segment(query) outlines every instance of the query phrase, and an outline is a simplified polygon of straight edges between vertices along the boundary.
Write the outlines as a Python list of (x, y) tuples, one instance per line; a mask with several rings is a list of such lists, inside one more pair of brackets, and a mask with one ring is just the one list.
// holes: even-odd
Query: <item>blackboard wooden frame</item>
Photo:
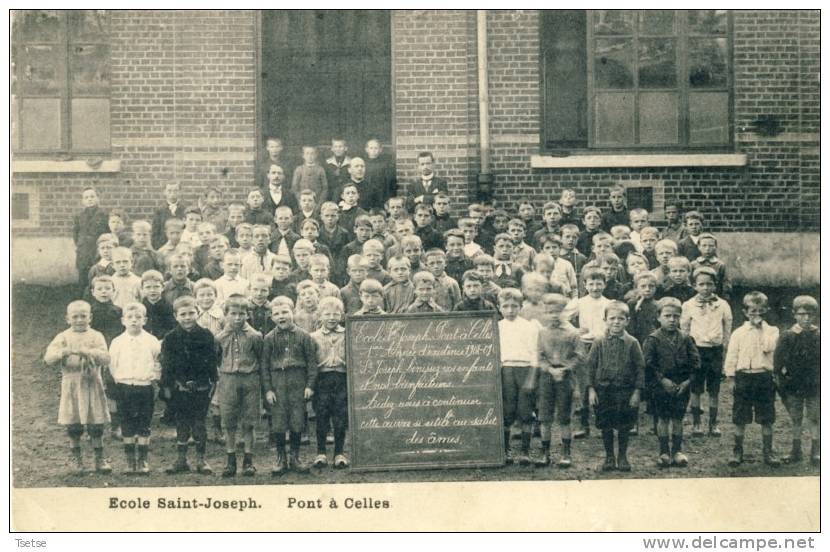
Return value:
[[(501, 467), (505, 465), (505, 447), (502, 423), (503, 415), (500, 349), (497, 312), (489, 311), (473, 312), (417, 313), (346, 316), (346, 363), (349, 368), (347, 377), (349, 421), (349, 431), (351, 442), (351, 470), (356, 472), (431, 469), (481, 468), (494, 467)], [(354, 358), (352, 339), (352, 324), (356, 322), (379, 321), (385, 322), (415, 320), (419, 319), (444, 320), (462, 319), (466, 320), (477, 319), (490, 320), (493, 325), (493, 353), (486, 358), (493, 360), (497, 368), (493, 373), (492, 383), (497, 416), (500, 425), (492, 444), (495, 450), (485, 458), (449, 462), (445, 461), (427, 461), (391, 463), (372, 463), (370, 459), (361, 457), (361, 447), (357, 446), (360, 430), (356, 421), (355, 378), (353, 374)]]

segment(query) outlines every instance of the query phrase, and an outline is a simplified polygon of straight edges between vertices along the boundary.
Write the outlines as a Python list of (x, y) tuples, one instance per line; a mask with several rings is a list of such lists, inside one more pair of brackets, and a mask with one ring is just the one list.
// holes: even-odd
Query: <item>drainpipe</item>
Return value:
[(480, 170), (477, 180), (477, 200), (490, 200), (492, 196), (492, 186), (493, 180), (490, 171), (490, 148), (489, 115), (488, 66), (487, 43), (487, 10), (477, 10), (477, 54), (479, 117), (480, 139)]

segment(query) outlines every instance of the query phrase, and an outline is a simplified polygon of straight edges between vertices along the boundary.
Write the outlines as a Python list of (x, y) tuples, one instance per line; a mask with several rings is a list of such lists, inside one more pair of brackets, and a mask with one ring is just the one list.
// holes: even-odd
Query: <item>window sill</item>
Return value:
[(547, 155), (531, 155), (531, 168), (634, 168), (657, 167), (738, 167), (747, 165), (747, 156), (743, 154), (641, 154), (621, 155), (614, 154), (610, 155), (574, 155), (562, 157)]
[(67, 161), (49, 160), (12, 160), (12, 173), (116, 173), (120, 172), (121, 160), (103, 160), (96, 166), (91, 164), (86, 160), (71, 160)]

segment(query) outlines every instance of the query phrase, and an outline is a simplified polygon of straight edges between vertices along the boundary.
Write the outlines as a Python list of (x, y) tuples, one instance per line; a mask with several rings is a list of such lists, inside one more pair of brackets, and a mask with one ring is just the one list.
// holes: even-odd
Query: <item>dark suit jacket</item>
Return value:
[(281, 241), (285, 239), (289, 252), (289, 254), (293, 263), (293, 245), (302, 237), (291, 229), (283, 236), (276, 226), (272, 226), (271, 231), (272, 238), (269, 247), (270, 250), (275, 253), (277, 252)]
[(690, 236), (686, 236), (677, 243), (678, 255), (686, 257), (690, 262), (696, 260), (701, 254), (699, 249)]
[(415, 204), (415, 198), (424, 195), (424, 203), (432, 204), (434, 195), (441, 191), (445, 193), (449, 193), (448, 182), (444, 179), (434, 175), (433, 176), (429, 192), (425, 190), (421, 177), (409, 184), (407, 196), (407, 208), (411, 214)]
[(294, 215), (300, 210), (296, 198), (286, 183), (283, 183), (282, 188), (282, 196), (279, 203), (275, 203), (270, 193), (270, 189), (267, 185), (262, 189), (265, 200), (263, 204), (262, 208), (273, 216), (275, 209), (282, 206), (287, 206), (291, 208)]
[(172, 214), (167, 203), (163, 206), (155, 211), (152, 222), (152, 226), (151, 243), (153, 248), (157, 249), (163, 245), (167, 241), (164, 229), (165, 222), (172, 218), (179, 218), (184, 221), (184, 214), (185, 208), (180, 200), (176, 205), (176, 215)]

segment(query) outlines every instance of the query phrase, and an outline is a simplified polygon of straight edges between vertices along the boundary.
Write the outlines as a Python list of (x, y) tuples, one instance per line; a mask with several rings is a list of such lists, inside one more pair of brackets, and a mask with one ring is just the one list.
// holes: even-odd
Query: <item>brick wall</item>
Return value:
[(112, 45), (111, 56), (111, 130), (112, 158), (121, 160), (121, 172), (109, 174), (82, 173), (70, 174), (15, 173), (13, 183), (37, 186), (40, 203), (40, 228), (15, 230), (15, 237), (70, 235), (72, 214), (79, 208), (81, 189), (90, 184), (100, 189), (103, 207), (123, 207), (132, 218), (149, 216), (163, 199), (162, 186), (167, 179), (180, 181), (185, 202), (191, 203), (209, 186), (220, 186), (230, 197), (240, 197), (253, 182), (255, 147), (255, 13), (248, 11), (116, 11), (111, 12)]

